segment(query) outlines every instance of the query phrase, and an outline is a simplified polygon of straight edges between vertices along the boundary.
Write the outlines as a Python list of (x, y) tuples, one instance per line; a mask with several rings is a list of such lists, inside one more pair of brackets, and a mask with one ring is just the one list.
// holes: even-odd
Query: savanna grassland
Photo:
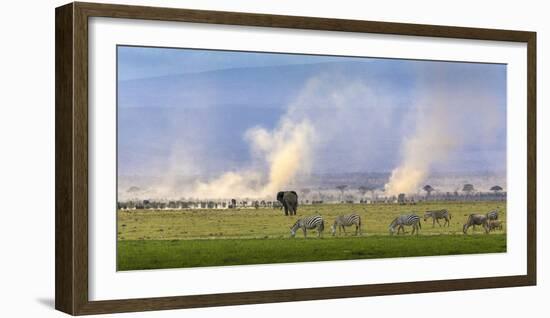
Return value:
[[(211, 210), (207, 209), (193, 210), (118, 210), (118, 239), (117, 264), (118, 270), (129, 270), (255, 264), (400, 257), (506, 252), (506, 230), (492, 232), (487, 236), (479, 225), (474, 232), (471, 228), (466, 236), (462, 232), (462, 226), (470, 213), (485, 213), (498, 207), (500, 211), (499, 219), (506, 222), (506, 202), (436, 202), (413, 205), (379, 204), (370, 205), (344, 204), (302, 205), (298, 207), (298, 215), (285, 217), (283, 211), (270, 208)], [(450, 227), (432, 226), (432, 221), (423, 222), (419, 236), (411, 236), (409, 227), (405, 235), (389, 236), (388, 226), (392, 219), (398, 215), (413, 212), (422, 217), (424, 211), (447, 208), (452, 216)], [(295, 238), (290, 238), (290, 228), (299, 217), (318, 213), (324, 217), (325, 229), (320, 240), (315, 231), (308, 231), (308, 238), (304, 239), (300, 229)], [(330, 228), (336, 216), (353, 212), (362, 216), (362, 235), (355, 236), (354, 227), (347, 228), (347, 232), (332, 237)]]

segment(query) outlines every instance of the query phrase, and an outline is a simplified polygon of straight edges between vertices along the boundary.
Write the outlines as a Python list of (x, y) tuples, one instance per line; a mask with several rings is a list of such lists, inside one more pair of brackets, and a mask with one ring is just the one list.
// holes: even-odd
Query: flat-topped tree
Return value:
[(469, 195), (470, 194), (475, 191), (475, 189), (473, 185), (471, 184), (464, 184), (462, 191)]
[(425, 185), (423, 188), (423, 189), (427, 194), (428, 198), (431, 194), (431, 191), (432, 193), (435, 189), (430, 185)]
[(504, 189), (501, 186), (497, 185), (496, 185), (492, 187), (491, 186), (490, 191), (492, 191), (496, 194), (502, 191)]
[(340, 185), (336, 186), (336, 190), (337, 188), (341, 193), (341, 201), (345, 200), (344, 199), (344, 193), (345, 189), (349, 186), (345, 185)]
[(358, 186), (358, 191), (362, 198), (363, 197), (364, 197), (367, 191), (369, 191), (369, 188), (366, 186), (360, 186), (359, 188)]

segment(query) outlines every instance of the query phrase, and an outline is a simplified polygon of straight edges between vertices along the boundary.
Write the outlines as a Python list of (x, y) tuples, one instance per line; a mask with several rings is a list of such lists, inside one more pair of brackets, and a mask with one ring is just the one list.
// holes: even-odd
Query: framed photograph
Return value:
[(74, 315), (231, 305), (536, 285), (536, 36), (534, 32), (272, 15), (84, 3), (71, 3), (56, 9), (56, 308)]

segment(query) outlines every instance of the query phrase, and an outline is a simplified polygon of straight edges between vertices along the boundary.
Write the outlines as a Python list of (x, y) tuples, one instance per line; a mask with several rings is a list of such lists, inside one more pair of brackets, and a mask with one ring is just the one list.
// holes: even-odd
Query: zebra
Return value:
[(445, 219), (445, 222), (443, 226), (447, 225), (448, 228), (450, 225), (450, 220), (452, 217), (450, 213), (445, 209), (440, 209), (442, 210), (438, 210), (426, 211), (424, 215), (424, 220), (426, 223), (427, 219), (432, 218), (433, 224), (432, 228), (436, 226), (435, 225), (436, 221), (441, 228), (441, 224), (439, 223), (439, 219)]
[(290, 227), (291, 237), (295, 237), (296, 231), (300, 228), (302, 229), (304, 234), (304, 238), (308, 237), (307, 236), (307, 229), (317, 229), (319, 238), (324, 229), (324, 221), (321, 215), (315, 215), (314, 216), (310, 216), (298, 219), (292, 227)]
[(489, 220), (488, 223), (488, 230), (489, 232), (495, 230), (502, 230), (503, 228), (503, 226), (502, 221), (496, 220)]
[(389, 227), (390, 235), (392, 235), (395, 233), (395, 229), (397, 226), (397, 233), (398, 235), (401, 229), (405, 234), (404, 227), (405, 226), (412, 226), (413, 228), (411, 235), (415, 233), (418, 235), (419, 234), (419, 230), (421, 227), (420, 217), (414, 214), (409, 214), (405, 215), (402, 215), (398, 217), (397, 217), (390, 223)]
[(485, 230), (486, 235), (489, 232), (487, 215), (479, 214), (470, 214), (468, 217), (467, 221), (463, 226), (463, 233), (466, 234), (469, 227), (477, 225), (482, 225)]
[(338, 228), (340, 234), (342, 230), (343, 230), (345, 234), (345, 227), (355, 225), (356, 228), (355, 235), (361, 234), (361, 218), (358, 214), (353, 213), (348, 215), (343, 215), (337, 216), (335, 220), (333, 225), (331, 226), (331, 230), (333, 237), (336, 233), (336, 229)]
[(499, 214), (499, 213), (498, 209), (496, 209), (491, 211), (486, 214), (488, 220), (498, 220)]

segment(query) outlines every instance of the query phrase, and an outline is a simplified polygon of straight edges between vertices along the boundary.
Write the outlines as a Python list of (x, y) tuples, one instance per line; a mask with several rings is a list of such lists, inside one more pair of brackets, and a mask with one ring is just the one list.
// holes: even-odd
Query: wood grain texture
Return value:
[(78, 292), (74, 296), (74, 300), (78, 313), (80, 308), (88, 303), (88, 204), (88, 15), (75, 4), (74, 17), (74, 66), (74, 96), (73, 123), (74, 171), (74, 195), (73, 199), (74, 217), (74, 229), (76, 238), (74, 244), (75, 253), (77, 256), (75, 260), (75, 288)]
[[(303, 17), (147, 7), (104, 4), (81, 3), (77, 2), (56, 8), (56, 309), (75, 315), (233, 305), (401, 294), (534, 285), (536, 281), (536, 33), (532, 32), (410, 24)], [(88, 301), (88, 85), (88, 17), (104, 17), (252, 26), (405, 35), (520, 42), (527, 43), (528, 79), (528, 147), (527, 156), (528, 162), (527, 245), (527, 275), (515, 276), (350, 286), (187, 296), (99, 301)]]
[(507, 276), (509, 277), (465, 279), (401, 283), (365, 285), (334, 287), (266, 291), (238, 293), (217, 294), (190, 296), (132, 299), (91, 302), (79, 310), (79, 314), (98, 314), (120, 312), (126, 312), (160, 310), (220, 306), (241, 305), (250, 304), (328, 299), (404, 294), (436, 292), (507, 287), (515, 287), (532, 285), (522, 276)]
[(536, 258), (537, 241), (536, 232), (537, 234), (536, 221), (537, 217), (536, 213), (537, 195), (537, 179), (536, 170), (537, 162), (536, 139), (537, 131), (536, 127), (537, 123), (536, 116), (536, 73), (536, 33), (531, 33), (528, 40), (527, 57), (527, 145), (527, 238), (527, 257), (528, 279), (532, 285), (536, 285), (537, 275), (537, 256)]
[(188, 22), (235, 25), (316, 30), (388, 34), (453, 38), (526, 42), (530, 36), (528, 32), (520, 31), (474, 28), (385, 22), (340, 19), (309, 17), (277, 15), (216, 11), (180, 9), (154, 7), (88, 3), (76, 2), (77, 6), (91, 16), (138, 19)]
[(73, 133), (73, 57), (72, 53), (73, 47), (73, 30), (72, 26), (73, 18), (73, 5), (69, 4), (56, 9), (55, 44), (55, 77), (56, 81), (55, 92), (55, 212), (55, 308), (68, 313), (74, 313), (75, 306), (73, 302), (75, 293), (74, 282), (74, 270), (75, 256), (74, 252), (73, 193), (73, 147), (72, 143)]

